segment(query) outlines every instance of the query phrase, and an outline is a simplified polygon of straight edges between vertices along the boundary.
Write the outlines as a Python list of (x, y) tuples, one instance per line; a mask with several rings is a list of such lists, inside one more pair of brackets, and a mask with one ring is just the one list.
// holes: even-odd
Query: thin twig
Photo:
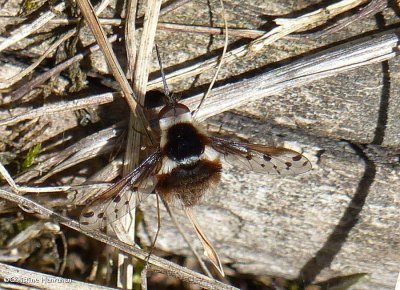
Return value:
[(343, 29), (356, 21), (358, 21), (371, 15), (373, 15), (381, 11), (386, 8), (388, 4), (388, 0), (372, 0), (369, 4), (364, 7), (354, 15), (347, 17), (320, 31), (313, 33), (305, 35), (298, 35), (298, 37), (303, 37), (316, 39), (322, 37), (335, 33)]
[[(80, 228), (79, 223), (61, 215), (23, 196), (18, 195), (14, 193), (0, 189), (0, 198), (16, 203), (23, 209), (28, 209), (41, 215), (47, 217), (51, 217), (55, 220), (68, 227), (106, 244), (110, 245), (135, 257), (143, 261), (147, 258), (147, 253), (142, 250), (124, 243), (103, 233), (95, 231), (87, 231)], [(207, 289), (234, 290), (239, 290), (236, 288), (225, 284), (195, 272), (153, 255), (149, 259), (149, 263), (153, 265), (154, 269), (168, 275), (199, 286)]]
[(1, 175), (11, 187), (15, 192), (19, 192), (23, 193), (30, 192), (42, 193), (49, 192), (64, 192), (70, 189), (72, 187), (70, 186), (63, 186), (43, 187), (31, 187), (21, 186), (17, 185), (6, 169), (3, 165), (4, 164), (0, 163), (0, 173)]
[(74, 111), (94, 106), (97, 106), (113, 102), (116, 98), (120, 97), (121, 93), (104, 93), (98, 95), (86, 97), (81, 99), (74, 100), (65, 102), (63, 101), (49, 105), (45, 105), (42, 107), (18, 114), (18, 115), (7, 118), (0, 121), (0, 126), (6, 126), (10, 125), (15, 124), (22, 121), (37, 118), (46, 115), (64, 112), (69, 111)]
[[(63, 290), (70, 289), (91, 290), (100, 289), (108, 290), (117, 289), (82, 282), (74, 280), (33, 271), (1, 263), (0, 264), (0, 276), (5, 283), (0, 287), (5, 286), (3, 287), (11, 286), (9, 283), (16, 283), (25, 285), (36, 286), (40, 287), (40, 289), (46, 289)], [(9, 281), (7, 284), (6, 281)]]
[[(136, 34), (135, 27), (137, 7), (138, 4), (136, 0), (127, 0), (125, 30), (125, 42), (127, 58), (127, 64), (126, 75), (129, 80), (133, 80), (137, 54), (136, 45)], [(135, 133), (135, 124), (137, 121), (134, 114), (130, 112), (126, 147), (122, 171), (123, 176), (127, 175), (134, 168), (138, 166), (138, 156), (140, 152), (139, 148), (133, 146), (133, 137)], [(123, 252), (118, 252), (117, 286), (117, 287), (127, 289), (132, 289), (133, 285), (134, 267), (134, 261), (130, 256)], [(123, 242), (128, 243), (135, 240), (135, 221), (136, 211), (134, 210), (129, 214), (124, 216), (115, 227), (117, 237)]]
[[(65, 41), (71, 37), (76, 34), (77, 30), (76, 28), (72, 28), (56, 41), (31, 65), (16, 75), (6, 80), (0, 82), (0, 89), (4, 89), (9, 87), (21, 79), (36, 68), (51, 52)], [(108, 4), (109, 0), (105, 1), (103, 0), (100, 4), (96, 6), (96, 13), (99, 14), (105, 9)], [(47, 23), (52, 23), (50, 22), (55, 19), (49, 19)], [(77, 19), (77, 23), (79, 23), (80, 19)]]
[[(90, 192), (92, 193), (97, 190), (103, 190), (111, 185), (110, 184), (104, 183), (97, 184), (91, 183), (93, 184), (88, 184), (69, 186), (57, 186), (41, 187), (21, 186), (15, 183), (14, 179), (12, 178), (7, 170), (0, 161), (0, 174), (6, 181), (13, 190), (13, 191), (18, 193), (22, 195), (26, 193), (51, 193), (62, 192), (75, 191), (85, 192)], [(90, 198), (90, 194), (84, 194), (86, 199), (80, 198), (82, 199), (76, 198), (74, 204), (78, 205), (82, 205), (84, 201)], [(111, 181), (103, 177), (102, 181)], [(94, 177), (91, 181), (93, 182)]]
[(140, 122), (146, 133), (148, 138), (152, 140), (153, 138), (150, 133), (148, 124), (141, 107), (137, 107), (137, 102), (135, 99), (134, 93), (120, 65), (113, 51), (104, 31), (101, 26), (96, 15), (92, 6), (89, 0), (81, 0), (76, 2), (79, 6), (83, 15), (94, 35), (105, 57), (107, 63), (114, 77), (117, 81), (121, 88), (125, 98), (128, 104), (131, 109), (131, 111)]
[(223, 2), (223, 0), (220, 0), (221, 9), (222, 17), (224, 22), (225, 30), (225, 34), (224, 45), (222, 53), (216, 70), (212, 79), (204, 96), (200, 101), (195, 112), (194, 111), (193, 117), (195, 117), (200, 108), (204, 101), (209, 95), (215, 83), (218, 76), (218, 74), (222, 66), (225, 55), (227, 50), (228, 44), (228, 33), (229, 35), (228, 28), (227, 17)]
[(65, 41), (69, 38), (74, 35), (76, 31), (72, 30), (63, 35), (50, 46), (34, 63), (17, 74), (5, 80), (0, 80), (0, 89), (5, 89), (10, 87), (17, 82), (34, 70), (51, 52), (59, 46)]
[[(158, 22), (157, 27), (158, 30), (162, 30), (176, 32), (183, 32), (200, 34), (221, 35), (225, 34), (224, 27), (214, 27), (198, 25), (186, 24), (175, 23), (167, 22)], [(230, 35), (231, 36), (243, 38), (250, 38), (254, 39), (263, 35), (267, 32), (266, 31), (254, 29), (246, 29), (233, 27), (229, 27)], [(76, 24), (80, 22), (80, 18), (59, 18), (53, 19), (48, 24), (57, 25), (65, 25)], [(122, 25), (126, 23), (125, 19), (117, 18), (99, 18), (100, 25), (107, 25), (118, 26)], [(0, 20), (11, 22), (12, 21), (20, 21), (22, 22), (27, 20), (27, 17), (7, 16), (0, 16)], [(138, 25), (137, 30), (142, 27)], [(140, 24), (139, 20), (138, 24)]]
[(172, 221), (187, 244), (199, 263), (200, 266), (204, 272), (208, 277), (213, 278), (212, 274), (211, 273), (205, 264), (199, 253), (197, 251), (193, 246), (191, 242), (188, 237), (183, 230), (180, 224), (177, 220), (174, 213), (169, 206), (164, 200), (162, 200), (165, 207)]
[[(212, 116), (243, 105), (261, 98), (281, 92), (290, 88), (307, 84), (326, 77), (332, 76), (367, 65), (384, 61), (396, 57), (399, 39), (398, 30), (391, 30), (386, 32), (370, 36), (325, 50), (276, 69), (259, 74), (255, 77), (250, 78), (233, 84), (229, 84), (214, 89), (213, 92), (205, 102), (197, 116), (200, 121)], [(203, 94), (199, 94), (181, 101), (190, 108), (196, 107)]]
[[(260, 37), (254, 40), (248, 44), (232, 50), (226, 53), (224, 60), (225, 64), (231, 62), (250, 53), (256, 53), (270, 44), (296, 31), (300, 31), (307, 28), (311, 27), (317, 23), (325, 22), (335, 16), (366, 2), (365, 0), (343, 0), (325, 8), (314, 11), (293, 19), (276, 18), (275, 21), (279, 26)], [(173, 83), (199, 74), (215, 67), (219, 61), (219, 57), (214, 57), (207, 60), (173, 72), (166, 76), (168, 83)], [(148, 90), (152, 90), (163, 87), (161, 78), (158, 78), (149, 82)]]
[[(97, 44), (91, 46), (83, 52), (61, 63), (23, 85), (14, 91), (8, 96), (4, 96), (3, 104), (17, 101), (35, 88), (36, 88), (52, 77), (60, 73), (67, 68), (83, 59), (87, 54), (92, 53), (98, 50), (99, 46)], [(113, 42), (118, 38), (116, 36), (112, 36), (108, 41)]]
[(55, 17), (64, 10), (66, 6), (64, 0), (62, 2), (53, 7), (53, 9), (46, 12), (34, 20), (32, 23), (26, 24), (12, 31), (10, 37), (4, 38), (0, 43), (0, 52), (12, 45), (16, 43), (41, 28), (45, 26), (49, 21)]

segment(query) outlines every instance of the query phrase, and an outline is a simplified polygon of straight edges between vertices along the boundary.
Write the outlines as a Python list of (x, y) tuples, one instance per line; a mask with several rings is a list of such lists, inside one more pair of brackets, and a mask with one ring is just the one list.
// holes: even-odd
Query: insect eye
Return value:
[(189, 108), (186, 106), (180, 103), (178, 103), (173, 106), (168, 106), (168, 105), (161, 109), (161, 110), (158, 115), (158, 119), (161, 119), (171, 117), (176, 117), (186, 113), (190, 112)]

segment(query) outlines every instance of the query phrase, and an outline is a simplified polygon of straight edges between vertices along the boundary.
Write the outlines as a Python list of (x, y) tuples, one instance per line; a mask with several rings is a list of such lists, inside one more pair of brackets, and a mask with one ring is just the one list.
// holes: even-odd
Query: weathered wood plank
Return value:
[[(372, 47), (372, 43), (363, 42), (360, 35), (376, 35), (379, 29), (373, 16), (353, 24), (340, 32), (317, 40), (303, 39), (280, 40), (257, 54), (250, 54), (223, 68), (220, 78), (228, 81), (230, 77), (245, 74), (236, 78), (237, 83), (218, 87), (203, 109), (204, 117), (233, 108), (235, 110), (207, 119), (208, 126), (215, 131), (222, 125), (222, 130), (259, 143), (279, 143), (304, 152), (312, 161), (314, 169), (309, 173), (293, 178), (283, 178), (263, 176), (231, 167), (225, 171), (221, 185), (196, 210), (201, 218), (201, 223), (208, 233), (223, 261), (239, 272), (319, 281), (338, 276), (366, 272), (371, 276), (353, 289), (393, 289), (400, 269), (400, 192), (400, 168), (399, 159), (400, 137), (400, 61), (396, 57), (384, 64), (378, 63), (368, 65), (337, 75), (329, 69), (321, 80), (311, 74), (320, 69), (321, 62), (315, 63), (301, 74), (293, 74), (294, 64), (307, 64), (307, 58), (298, 59), (300, 55), (312, 58), (319, 50), (321, 59), (329, 57), (325, 49), (335, 49), (339, 43), (348, 49), (335, 56), (329, 64), (338, 65), (339, 55), (343, 66), (354, 57), (346, 59), (346, 53), (355, 49), (354, 43), (349, 45), (350, 40), (363, 43), (366, 49)], [(159, 32), (158, 41), (168, 71), (184, 66), (193, 59), (221, 46), (221, 39), (215, 36), (213, 44), (207, 36)], [(226, 0), (230, 26), (258, 28), (268, 23), (261, 16), (266, 14), (275, 17), (294, 12), (319, 1), (263, 1), (257, 7), (252, 1), (236, 3)], [(163, 17), (162, 21), (168, 21), (209, 25), (210, 7), (200, 1), (193, 1)], [(165, 250), (181, 254), (191, 254), (167, 216), (163, 213), (162, 229), (157, 246)], [(386, 31), (386, 51), (373, 50), (382, 60), (395, 57), (398, 31)], [(145, 209), (145, 218), (149, 232), (153, 235), (156, 228), (154, 200), (148, 199)], [(176, 91), (188, 91), (192, 95), (192, 79), (171, 86)], [(398, 19), (389, 8), (382, 14), (386, 22), (397, 27)], [(184, 217), (179, 218), (196, 245), (200, 246)], [(212, 71), (195, 80), (195, 85), (207, 83)], [(100, 71), (106, 70), (101, 57), (92, 63)], [(59, 123), (54, 122), (51, 128), (54, 134), (45, 137), (53, 137)], [(218, 13), (214, 13), (212, 19), (218, 23)], [(220, 6), (216, 3), (209, 6), (216, 10)], [(198, 100), (188, 100), (192, 107)]]
[[(215, 89), (214, 96), (224, 91), (226, 97), (217, 103), (210, 98), (210, 111), (229, 103), (235, 97), (241, 98), (241, 105), (233, 111), (206, 120), (213, 129), (222, 124), (222, 130), (259, 143), (281, 143), (303, 151), (313, 163), (314, 169), (309, 173), (293, 178), (275, 178), (242, 171), (235, 167), (224, 172), (222, 184), (196, 209), (202, 225), (207, 231), (223, 261), (240, 272), (320, 281), (339, 276), (357, 273), (368, 273), (369, 277), (353, 289), (393, 289), (400, 269), (400, 218), (398, 214), (400, 207), (400, 167), (399, 160), (400, 134), (399, 59), (395, 58), (384, 64), (378, 63), (360, 67), (352, 71), (315, 81), (302, 87), (287, 89), (292, 84), (288, 81), (285, 91), (269, 89), (268, 78), (260, 76), (269, 74), (268, 67), (255, 68), (252, 75), (258, 82), (251, 79), (241, 79), (238, 83)], [(190, 254), (182, 238), (164, 213), (161, 233), (157, 245), (164, 250), (182, 254)], [(336, 41), (345, 39), (374, 28), (374, 19), (367, 19), (338, 35), (319, 41), (330, 47)], [(148, 201), (145, 208), (147, 230), (153, 234), (156, 225), (154, 201)], [(197, 246), (201, 247), (184, 216), (180, 214), (178, 218)], [(307, 41), (295, 43), (297, 49), (307, 51), (312, 45)], [(283, 50), (292, 51), (291, 42), (280, 42)], [(280, 57), (283, 52), (276, 54), (276, 48), (271, 48), (269, 58)], [(254, 102), (252, 96), (259, 89), (263, 98)], [(253, 56), (253, 62), (261, 62), (266, 56)], [(239, 61), (242, 67), (252, 61), (245, 58)], [(188, 104), (195, 104), (195, 100), (188, 100)], [(278, 82), (271, 81), (271, 88)], [(281, 77), (291, 79), (286, 74)], [(390, 17), (390, 12), (384, 15)]]

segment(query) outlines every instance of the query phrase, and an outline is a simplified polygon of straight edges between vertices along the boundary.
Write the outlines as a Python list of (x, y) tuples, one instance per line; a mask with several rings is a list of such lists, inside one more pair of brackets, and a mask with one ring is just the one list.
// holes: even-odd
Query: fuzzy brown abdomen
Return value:
[(176, 167), (169, 173), (157, 175), (158, 181), (156, 188), (156, 191), (162, 195), (164, 199), (168, 202), (172, 201), (172, 199), (177, 198), (181, 200), (184, 206), (189, 207), (196, 205), (205, 193), (220, 182), (222, 166), (219, 160), (212, 161), (206, 160), (197, 160), (194, 164), (186, 165), (180, 165)]

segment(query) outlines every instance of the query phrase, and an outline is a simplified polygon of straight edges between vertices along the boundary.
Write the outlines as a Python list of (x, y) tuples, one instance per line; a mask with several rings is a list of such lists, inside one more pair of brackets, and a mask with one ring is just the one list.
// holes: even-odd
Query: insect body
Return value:
[(160, 140), (158, 149), (148, 156), (136, 169), (98, 196), (86, 206), (81, 215), (80, 220), (81, 225), (90, 229), (103, 228), (131, 211), (135, 205), (135, 193), (149, 193), (156, 191), (166, 202), (170, 202), (174, 199), (181, 201), (182, 205), (187, 208), (195, 206), (204, 194), (218, 184), (220, 180), (222, 167), (222, 161), (235, 164), (249, 170), (274, 175), (294, 175), (306, 172), (311, 169), (311, 163), (301, 154), (293, 150), (248, 143), (243, 143), (208, 135), (193, 118), (189, 108), (179, 102), (165, 107), (159, 113)]
[(158, 148), (143, 161), (138, 167), (107, 190), (86, 206), (81, 215), (80, 220), (81, 226), (90, 229), (103, 229), (109, 224), (119, 219), (132, 210), (136, 205), (135, 194), (148, 193), (154, 191), (160, 195), (167, 204), (175, 199), (180, 201), (186, 214), (203, 246), (205, 254), (223, 277), (224, 271), (220, 260), (216, 251), (197, 221), (191, 208), (199, 202), (203, 195), (217, 185), (221, 177), (222, 161), (227, 161), (257, 172), (282, 175), (292, 175), (302, 173), (311, 169), (311, 164), (303, 155), (290, 149), (270, 147), (262, 145), (236, 142), (218, 137), (208, 135), (199, 124), (195, 122), (189, 108), (182, 104), (175, 102), (164, 107), (159, 114), (160, 140)]
[(160, 145), (162, 157), (162, 164), (161, 169), (157, 176), (158, 183), (155, 190), (164, 197), (166, 201), (171, 201), (175, 196), (181, 201), (186, 208), (197, 204), (199, 200), (205, 192), (214, 186), (219, 182), (222, 167), (219, 154), (210, 145), (210, 138), (193, 122), (191, 112), (186, 106), (180, 104), (171, 108), (166, 107), (159, 114), (159, 121), (161, 132), (161, 140)]
[(80, 219), (81, 227), (89, 229), (103, 229), (133, 210), (136, 205), (136, 196), (154, 191), (160, 195), (165, 202), (166, 206), (174, 199), (180, 201), (186, 214), (203, 246), (206, 255), (223, 277), (224, 274), (223, 268), (217, 253), (196, 219), (192, 209), (204, 195), (219, 183), (221, 177), (222, 161), (236, 164), (249, 170), (275, 175), (293, 175), (305, 172), (311, 169), (311, 163), (301, 154), (290, 149), (238, 142), (210, 135), (193, 119), (193, 114), (186, 105), (177, 102), (171, 97), (164, 75), (158, 50), (156, 45), (157, 56), (159, 60), (167, 104), (158, 114), (160, 133), (159, 147), (152, 153), (135, 169), (89, 203), (82, 212)]

